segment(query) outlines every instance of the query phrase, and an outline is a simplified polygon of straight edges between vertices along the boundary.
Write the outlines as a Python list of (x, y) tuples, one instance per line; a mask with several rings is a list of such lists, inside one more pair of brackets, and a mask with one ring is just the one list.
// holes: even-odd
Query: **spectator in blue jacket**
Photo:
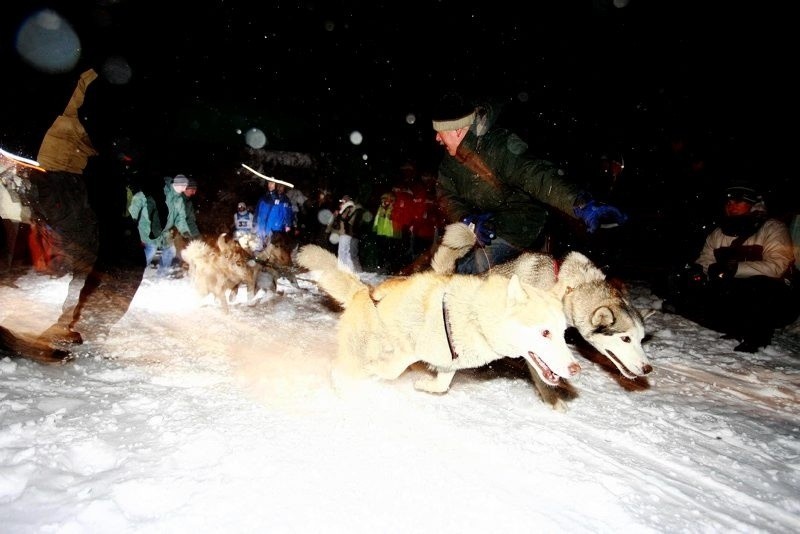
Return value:
[(286, 185), (267, 180), (265, 193), (260, 199), (256, 208), (255, 221), (255, 232), (264, 247), (269, 243), (271, 235), (275, 232), (286, 233), (291, 232), (294, 225), (294, 215), (291, 200), (286, 193)]
[(270, 234), (279, 233), (288, 233), (292, 232), (295, 222), (294, 211), (290, 197), (286, 193), (287, 187), (283, 184), (276, 184), (275, 194), (272, 207), (267, 220), (267, 224)]
[(255, 232), (262, 247), (265, 246), (271, 233), (268, 223), (269, 215), (277, 197), (276, 186), (275, 182), (267, 180), (265, 186), (265, 192), (259, 199), (255, 213)]

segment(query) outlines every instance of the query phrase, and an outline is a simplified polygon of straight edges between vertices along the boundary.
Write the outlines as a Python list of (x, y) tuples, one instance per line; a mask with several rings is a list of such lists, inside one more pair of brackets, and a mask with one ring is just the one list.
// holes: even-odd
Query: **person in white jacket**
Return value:
[(745, 183), (735, 183), (725, 190), (724, 216), (720, 224), (707, 237), (700, 253), (696, 260), (695, 284), (678, 297), (674, 295), (664, 302), (663, 311), (676, 312), (710, 328), (723, 332), (723, 339), (736, 339), (741, 342), (733, 350), (752, 353), (770, 344), (774, 329), (790, 323), (797, 315), (796, 295), (792, 286), (792, 272), (795, 262), (790, 234), (786, 224), (768, 216), (763, 200), (754, 187)]

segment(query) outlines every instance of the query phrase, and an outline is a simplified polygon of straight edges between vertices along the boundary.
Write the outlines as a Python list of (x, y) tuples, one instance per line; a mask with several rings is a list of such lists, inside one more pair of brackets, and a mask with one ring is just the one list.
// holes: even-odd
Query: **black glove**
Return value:
[(481, 213), (483, 214), (470, 215), (461, 220), (463, 223), (468, 225), (475, 234), (479, 245), (482, 246), (486, 246), (490, 244), (492, 240), (496, 238), (496, 235), (490, 221), (492, 216), (490, 213)]
[(588, 233), (594, 233), (603, 224), (619, 225), (625, 223), (628, 217), (617, 208), (597, 201), (591, 198), (591, 196), (585, 193), (580, 193), (573, 208), (574, 214), (586, 224)]
[(685, 267), (686, 286), (690, 288), (701, 287), (706, 283), (707, 279), (705, 272), (703, 270), (702, 266), (696, 263), (693, 263)]
[(708, 270), (708, 276), (709, 280), (729, 279), (734, 277), (738, 268), (738, 263), (734, 261), (728, 261), (726, 262), (720, 262), (709, 265)]

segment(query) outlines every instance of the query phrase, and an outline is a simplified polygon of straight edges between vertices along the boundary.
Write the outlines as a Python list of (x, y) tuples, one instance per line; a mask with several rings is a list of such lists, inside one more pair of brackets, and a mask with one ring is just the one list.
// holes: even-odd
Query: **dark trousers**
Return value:
[(667, 299), (674, 307), (676, 312), (704, 326), (740, 339), (766, 346), (771, 340), (774, 329), (790, 324), (798, 315), (798, 293), (786, 280), (762, 276), (755, 276), (747, 278), (716, 280), (681, 288), (678, 292), (674, 286)]

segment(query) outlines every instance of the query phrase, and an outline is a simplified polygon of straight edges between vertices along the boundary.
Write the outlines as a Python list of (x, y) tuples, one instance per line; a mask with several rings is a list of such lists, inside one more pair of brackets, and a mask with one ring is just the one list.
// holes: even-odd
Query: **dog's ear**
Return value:
[(614, 315), (612, 311), (609, 307), (605, 306), (601, 306), (596, 309), (593, 313), (591, 319), (591, 323), (593, 327), (605, 327), (609, 326), (613, 324), (615, 320)]

